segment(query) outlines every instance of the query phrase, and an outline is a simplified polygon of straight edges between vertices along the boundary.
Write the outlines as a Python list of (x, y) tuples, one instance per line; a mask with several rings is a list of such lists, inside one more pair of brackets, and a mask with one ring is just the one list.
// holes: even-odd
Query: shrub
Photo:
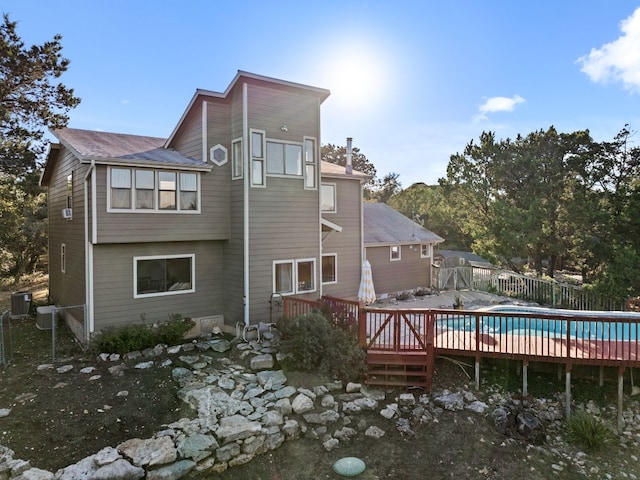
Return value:
[(152, 331), (146, 325), (127, 325), (120, 327), (109, 327), (104, 329), (95, 336), (92, 342), (94, 349), (99, 352), (117, 353), (122, 355), (131, 351), (140, 350), (155, 346), (155, 337)]
[(420, 287), (416, 289), (414, 293), (415, 296), (420, 297), (426, 296), (430, 294), (430, 290), (424, 287)]
[(586, 412), (582, 411), (574, 414), (567, 420), (568, 438), (570, 442), (578, 444), (589, 450), (598, 450), (607, 444), (614, 437), (612, 428), (605, 422)]
[(155, 331), (155, 335), (157, 338), (157, 343), (160, 343), (168, 345), (174, 345), (182, 343), (184, 339), (184, 335), (190, 330), (191, 330), (196, 323), (191, 319), (185, 319), (179, 314), (171, 314), (168, 321), (160, 324)]
[(407, 300), (411, 297), (411, 293), (407, 291), (403, 291), (405, 292), (399, 292), (396, 296), (396, 300), (398, 301), (402, 301)]
[(307, 314), (301, 315), (293, 319), (283, 318), (278, 321), (277, 327), (282, 336), (280, 347), (282, 352), (285, 356), (285, 367), (295, 370), (314, 372), (344, 381), (351, 381), (359, 379), (365, 371), (365, 354), (358, 346), (357, 339), (350, 335), (343, 329), (334, 327), (328, 319), (318, 311)]
[(122, 355), (132, 351), (141, 350), (154, 347), (158, 344), (176, 345), (182, 342), (184, 338), (184, 334), (190, 330), (194, 324), (193, 320), (189, 319), (183, 319), (181, 315), (175, 314), (171, 314), (167, 322), (162, 323), (153, 329), (143, 324), (127, 325), (120, 327), (110, 327), (106, 328), (97, 334), (92, 340), (92, 349), (98, 352), (117, 353)]

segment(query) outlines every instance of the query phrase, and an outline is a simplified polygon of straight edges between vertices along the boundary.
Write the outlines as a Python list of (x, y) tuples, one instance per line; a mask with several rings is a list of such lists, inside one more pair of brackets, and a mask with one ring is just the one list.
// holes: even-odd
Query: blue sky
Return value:
[(82, 104), (71, 113), (70, 127), (165, 137), (171, 133), (197, 87), (222, 92), (240, 70), (329, 89), (333, 93), (322, 106), (322, 143), (345, 145), (347, 136), (377, 168), (379, 178), (394, 171), (405, 189), (416, 181), (432, 184), (445, 175), (448, 159), (483, 131), (495, 131), (498, 138), (510, 138), (554, 125), (561, 133), (589, 129), (595, 141), (611, 140), (627, 123), (640, 130), (640, 9), (640, 0), (539, 0), (533, 3), (509, 0), (388, 1), (307, 1), (123, 0), (2, 0), (0, 8), (18, 23), (18, 33), (27, 45), (39, 44), (61, 33), (64, 54), (72, 63), (61, 80), (82, 98)]

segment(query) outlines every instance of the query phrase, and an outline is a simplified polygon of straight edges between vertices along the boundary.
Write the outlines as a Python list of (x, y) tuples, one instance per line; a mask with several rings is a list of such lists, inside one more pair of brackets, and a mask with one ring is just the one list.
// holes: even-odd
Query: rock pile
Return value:
[[(283, 371), (274, 368), (278, 356), (268, 342), (229, 342), (219, 337), (169, 348), (159, 346), (148, 351), (129, 354), (124, 358), (107, 354), (101, 355), (97, 361), (114, 363), (108, 370), (113, 375), (121, 375), (123, 362), (133, 362), (136, 368), (172, 368), (172, 375), (179, 388), (178, 397), (190, 407), (193, 414), (168, 425), (150, 438), (133, 438), (114, 447), (110, 446), (54, 473), (32, 467), (28, 462), (16, 459), (10, 449), (0, 446), (0, 480), (135, 480), (143, 478), (151, 480), (176, 480), (192, 472), (218, 472), (250, 461), (257, 456), (277, 448), (286, 441), (302, 437), (318, 440), (328, 452), (360, 435), (374, 439), (383, 439), (388, 428), (396, 428), (403, 436), (414, 436), (416, 425), (436, 422), (445, 411), (466, 412), (479, 418), (488, 417), (506, 437), (518, 437), (537, 445), (541, 439), (557, 443), (562, 441), (550, 435), (548, 427), (561, 428), (563, 399), (519, 401), (499, 391), (485, 393), (486, 403), (469, 391), (435, 391), (430, 394), (397, 393), (390, 399), (383, 391), (369, 389), (357, 383), (328, 382), (307, 389), (290, 385)], [(581, 466), (588, 475), (595, 473), (587, 469), (586, 454), (580, 453), (550, 465), (551, 470), (561, 471), (569, 464)], [(625, 421), (631, 430), (640, 417), (640, 407), (625, 413)], [(210, 351), (223, 352), (236, 348), (241, 360), (234, 362), (227, 356), (211, 355)], [(637, 429), (624, 433), (628, 443), (636, 442), (640, 435)], [(587, 408), (599, 415), (598, 407), (590, 403)], [(360, 414), (377, 412), (374, 416)], [(38, 368), (55, 368), (49, 365)]]

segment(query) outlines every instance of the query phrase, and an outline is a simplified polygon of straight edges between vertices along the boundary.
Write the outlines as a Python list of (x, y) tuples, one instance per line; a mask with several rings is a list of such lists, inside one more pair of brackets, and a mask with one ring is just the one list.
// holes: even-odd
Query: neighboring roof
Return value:
[(472, 266), (485, 267), (491, 266), (490, 262), (478, 255), (471, 252), (462, 251), (446, 250), (442, 250), (438, 249), (440, 250), (434, 251), (434, 257), (440, 256), (444, 259), (453, 258), (463, 258), (468, 264)]
[(443, 242), (444, 239), (403, 215), (399, 212), (383, 203), (363, 203), (364, 214), (363, 225), (365, 246), (375, 246), (399, 244), (438, 243)]
[(171, 134), (166, 141), (166, 145), (170, 145), (196, 100), (201, 96), (225, 99), (239, 82), (242, 79), (268, 83), (284, 87), (302, 90), (318, 97), (321, 104), (331, 94), (328, 89), (321, 88), (261, 75), (250, 73), (239, 69), (236, 75), (224, 92), (219, 92), (203, 89), (197, 89)]
[(320, 163), (322, 177), (348, 177), (360, 180), (366, 180), (370, 178), (368, 175), (359, 171), (353, 170), (351, 174), (346, 173), (346, 168), (342, 166), (333, 163), (322, 161)]

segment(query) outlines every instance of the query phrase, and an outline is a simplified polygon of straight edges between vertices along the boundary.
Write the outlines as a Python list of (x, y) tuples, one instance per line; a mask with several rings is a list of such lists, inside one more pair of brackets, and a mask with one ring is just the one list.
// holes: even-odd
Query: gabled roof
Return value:
[(363, 241), (365, 246), (378, 246), (398, 244), (441, 243), (444, 239), (403, 215), (399, 212), (383, 203), (365, 203), (363, 206), (363, 225), (364, 237)]
[(166, 141), (166, 145), (170, 145), (188, 114), (199, 97), (209, 97), (222, 99), (226, 99), (235, 87), (243, 80), (272, 84), (272, 85), (291, 89), (301, 90), (318, 97), (321, 104), (330, 95), (330, 91), (326, 89), (260, 75), (240, 70), (239, 70), (224, 92), (219, 92), (203, 89), (197, 89), (176, 126)]
[(322, 178), (339, 177), (341, 178), (344, 177), (352, 178), (360, 180), (368, 180), (370, 177), (366, 174), (359, 171), (353, 170), (351, 174), (346, 173), (346, 168), (342, 166), (333, 163), (322, 161), (320, 163), (321, 170), (321, 174)]
[[(142, 165), (156, 167), (160, 166), (205, 171), (211, 170), (211, 165), (183, 155), (174, 150), (164, 148), (165, 139), (163, 138), (68, 128), (51, 131), (64, 146), (77, 156), (81, 163), (89, 163), (93, 161), (98, 164)], [(46, 184), (51, 166), (57, 155), (58, 146), (53, 144), (50, 151), (42, 178), (42, 183)]]

